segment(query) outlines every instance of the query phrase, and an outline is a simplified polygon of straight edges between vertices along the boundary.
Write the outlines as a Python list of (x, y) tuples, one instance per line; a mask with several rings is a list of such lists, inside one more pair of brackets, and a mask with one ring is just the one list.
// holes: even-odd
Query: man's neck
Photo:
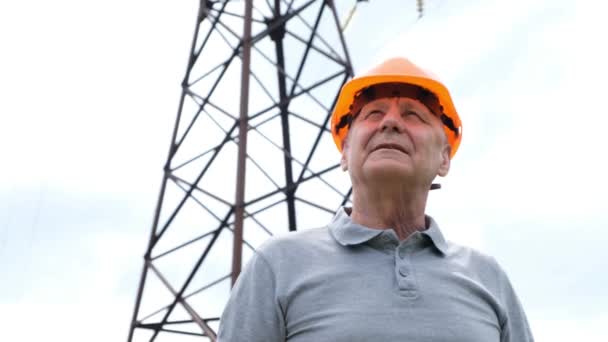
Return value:
[(404, 240), (411, 234), (416, 231), (421, 231), (426, 229), (425, 215), (425, 209), (428, 192), (428, 188), (415, 191), (410, 191), (395, 186), (382, 189), (378, 187), (353, 187), (353, 206), (351, 216), (353, 222), (370, 228), (379, 229), (394, 229), (400, 240)]

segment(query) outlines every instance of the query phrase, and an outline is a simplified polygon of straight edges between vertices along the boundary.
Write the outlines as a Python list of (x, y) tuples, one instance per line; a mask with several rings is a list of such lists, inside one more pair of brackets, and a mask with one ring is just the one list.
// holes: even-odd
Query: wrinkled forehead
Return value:
[(438, 98), (431, 92), (421, 87), (409, 84), (401, 83), (383, 83), (364, 88), (355, 95), (350, 111), (351, 115), (356, 116), (366, 104), (379, 99), (398, 97), (404, 97), (417, 100), (428, 108), (431, 112), (437, 116), (439, 116), (443, 113), (443, 109), (440, 104)]
[(411, 109), (415, 109), (420, 112), (421, 111), (427, 112), (434, 115), (423, 103), (418, 100), (414, 98), (406, 97), (383, 97), (368, 102), (363, 105), (360, 112), (363, 113), (371, 109), (378, 108), (386, 110), (394, 103), (398, 105), (400, 109), (406, 108)]

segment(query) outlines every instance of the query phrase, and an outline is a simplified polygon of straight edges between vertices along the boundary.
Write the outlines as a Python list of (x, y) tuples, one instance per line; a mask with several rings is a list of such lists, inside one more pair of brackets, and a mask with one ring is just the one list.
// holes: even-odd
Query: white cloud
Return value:
[(136, 282), (130, 283), (127, 290), (120, 288), (125, 280), (125, 274), (136, 275), (141, 265), (142, 246), (143, 240), (137, 235), (114, 233), (89, 234), (88, 239), (79, 241), (81, 246), (70, 248), (64, 247), (64, 253), (70, 253), (75, 250), (84, 250), (88, 252), (68, 256), (77, 260), (61, 265), (52, 260), (63, 260), (57, 255), (48, 255), (49, 263), (41, 260), (47, 250), (43, 248), (36, 251), (36, 257), (29, 270), (36, 274), (29, 280), (35, 283), (24, 284), (26, 293), (17, 300), (0, 303), (0, 319), (5, 323), (1, 332), (2, 340), (11, 341), (36, 341), (40, 340), (57, 341), (118, 341), (126, 339), (134, 303)]
[[(162, 163), (165, 158), (179, 95), (179, 88), (193, 28), (196, 3), (192, 1), (166, 5), (141, 1), (125, 3), (112, 2), (96, 5), (75, 1), (62, 1), (53, 3), (13, 3), (3, 13), (2, 32), (20, 32), (9, 37), (5, 55), (8, 61), (0, 66), (3, 76), (0, 88), (4, 98), (0, 104), (1, 124), (0, 144), (6, 151), (10, 167), (4, 168), (0, 185), (30, 183), (35, 179), (71, 187), (84, 187), (101, 191), (137, 185), (137, 177), (148, 177), (153, 174), (156, 179), (146, 179), (147, 184), (159, 181)], [(143, 163), (159, 172), (132, 173)], [(161, 24), (160, 18), (173, 18), (170, 25)], [(182, 61), (171, 64), (168, 60)], [(85, 175), (95, 175), (94, 180)]]
[[(606, 315), (582, 320), (580, 319), (546, 319), (540, 317), (534, 320), (532, 327), (536, 340), (541, 341), (564, 342), (574, 341), (603, 342), (608, 340), (608, 332), (605, 327), (608, 323), (608, 316)], [(563, 311), (567, 311), (566, 307)]]
[(23, 302), (16, 304), (0, 304), (0, 318), (4, 323), (1, 335), (3, 340), (19, 342), (40, 341), (44, 340), (49, 341), (120, 341), (126, 339), (130, 317), (127, 307), (123, 303), (112, 298), (91, 296), (87, 298), (69, 299), (64, 301), (51, 303), (41, 302)]
[(438, 8), (436, 13), (430, 13), (418, 23), (385, 46), (376, 56), (376, 61), (395, 55), (404, 55), (432, 71), (446, 81), (463, 76), (462, 71), (477, 63), (488, 53), (499, 48), (502, 41), (510, 36), (518, 26), (531, 20), (549, 2), (541, 0), (537, 1), (500, 1), (444, 4)]

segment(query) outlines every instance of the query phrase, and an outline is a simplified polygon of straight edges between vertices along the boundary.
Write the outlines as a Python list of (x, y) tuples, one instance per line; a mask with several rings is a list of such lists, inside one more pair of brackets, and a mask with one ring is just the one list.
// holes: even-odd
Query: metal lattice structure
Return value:
[(220, 315), (241, 265), (263, 241), (272, 235), (326, 224), (339, 206), (349, 201), (350, 183), (339, 167), (339, 155), (334, 146), (329, 129), (329, 118), (340, 88), (353, 73), (334, 2), (330, 0), (251, 0), (247, 1), (201, 1), (177, 116), (146, 253), (128, 341), (150, 341), (215, 340)]

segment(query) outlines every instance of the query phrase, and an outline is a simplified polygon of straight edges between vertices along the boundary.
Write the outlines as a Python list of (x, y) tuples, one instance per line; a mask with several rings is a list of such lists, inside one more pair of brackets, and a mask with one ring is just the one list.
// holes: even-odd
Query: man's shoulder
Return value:
[(459, 263), (468, 268), (472, 267), (480, 271), (493, 272), (500, 272), (500, 267), (496, 260), (492, 255), (473, 247), (464, 245), (451, 241), (447, 241), (448, 249), (448, 255)]
[(313, 255), (318, 255), (321, 251), (333, 248), (337, 245), (329, 233), (328, 226), (314, 228), (291, 232), (271, 237), (259, 246), (256, 251), (268, 260), (274, 260), (288, 258), (296, 258), (309, 257)]
[(466, 276), (476, 281), (483, 286), (489, 289), (494, 293), (498, 293), (499, 289), (508, 278), (505, 272), (494, 256), (475, 248), (451, 242), (448, 242), (449, 247), (449, 251), (448, 255), (450, 260), (451, 268), (455, 272)]

